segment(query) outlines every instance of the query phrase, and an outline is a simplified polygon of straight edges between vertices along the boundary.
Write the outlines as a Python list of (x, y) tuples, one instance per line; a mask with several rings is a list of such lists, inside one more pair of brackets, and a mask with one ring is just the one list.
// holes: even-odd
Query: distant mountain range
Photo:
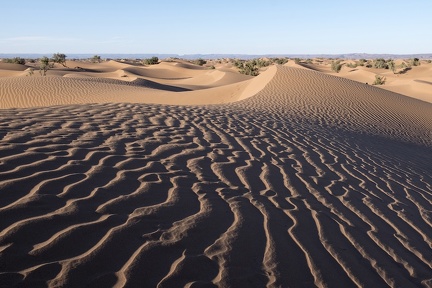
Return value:
[[(113, 53), (111, 54), (97, 54), (104, 59), (108, 58), (113, 59), (138, 59), (149, 58), (155, 56), (161, 59), (171, 58), (192, 59), (196, 59), (200, 58), (205, 59), (217, 59), (228, 58), (249, 59), (266, 57), (270, 58), (277, 57), (302, 58), (329, 58), (352, 59), (368, 59), (383, 58), (387, 59), (391, 58), (395, 59), (400, 58), (404, 59), (409, 58), (432, 59), (432, 53), (420, 54), (376, 54), (358, 53), (336, 54), (257, 54), (253, 55), (249, 54), (187, 54), (183, 55), (177, 54), (148, 54), (150, 53), (142, 54), (117, 54)], [(0, 58), (8, 58), (19, 57), (28, 59), (32, 58), (36, 59), (45, 56), (51, 56), (51, 53), (42, 54), (28, 53), (30, 54), (10, 53), (0, 54)], [(72, 54), (67, 54), (67, 59), (85, 59), (93, 57), (95, 54)]]

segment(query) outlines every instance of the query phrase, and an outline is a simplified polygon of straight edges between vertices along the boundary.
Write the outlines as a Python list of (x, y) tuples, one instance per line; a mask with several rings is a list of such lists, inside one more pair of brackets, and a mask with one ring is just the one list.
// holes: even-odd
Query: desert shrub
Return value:
[(214, 65), (213, 65), (208, 68), (213, 70), (214, 69), (216, 69)]
[(55, 53), (54, 55), (53, 53), (52, 61), (55, 63), (61, 64), (62, 66), (67, 67), (66, 64), (66, 57), (68, 57), (64, 54), (60, 53)]
[(387, 79), (383, 76), (375, 75), (375, 82), (374, 80), (373, 85), (384, 85), (386, 80)]
[(46, 72), (50, 69), (53, 68), (53, 64), (55, 63), (50, 63), (50, 59), (47, 57), (45, 56), (39, 59), (39, 68), (40, 68), (39, 72), (42, 76), (46, 76)]
[(256, 61), (252, 61), (247, 61), (243, 63), (242, 62), (242, 66), (239, 71), (242, 74), (253, 76), (255, 76), (259, 75), (258, 67), (256, 65)]
[(339, 73), (343, 65), (341, 62), (341, 60), (338, 60), (334, 61), (334, 59), (331, 63), (331, 67), (332, 71), (337, 72), (335, 73)]
[(97, 55), (95, 55), (91, 58), (91, 62), (96, 63), (100, 63), (101, 61), (101, 56)]
[(235, 61), (234, 59), (233, 65), (238, 68), (240, 69), (244, 67), (243, 66), (244, 61), (237, 59)]
[(365, 63), (368, 61), (365, 59), (360, 59), (357, 61), (357, 65), (360, 66), (365, 66)]
[(432, 60), (428, 60), (425, 62), (429, 63), (432, 63)]
[(33, 68), (29, 68), (28, 67), (26, 76), (33, 76), (34, 74), (34, 69)]
[(287, 63), (289, 61), (288, 58), (272, 58), (271, 60), (273, 63), (282, 65)]
[(272, 63), (273, 62), (262, 59), (257, 59), (254, 64), (258, 67), (260, 68), (262, 67), (266, 67), (271, 65)]
[(390, 59), (387, 61), (387, 63), (388, 69), (392, 70), (392, 71), (395, 75), (396, 70), (396, 66), (394, 61)]
[(309, 64), (313, 64), (313, 63), (312, 59), (308, 58), (307, 60), (306, 58), (306, 63)]
[(347, 63), (346, 66), (350, 68), (355, 68), (359, 65), (356, 63)]
[(15, 58), (7, 59), (4, 61), (7, 63), (19, 64), (24, 65), (26, 61), (25, 60), (25, 59), (18, 57), (13, 57)]
[(300, 58), (294, 58), (295, 64), (300, 64), (301, 60)]
[(208, 62), (205, 60), (200, 58), (195, 60), (191, 63), (193, 63), (197, 65), (202, 66), (206, 64)]
[(388, 69), (388, 66), (386, 62), (383, 58), (378, 58), (373, 61), (373, 67), (379, 69)]
[(419, 58), (412, 58), (410, 59), (409, 60), (409, 64), (412, 66), (420, 66), (420, 62)]
[(159, 61), (158, 57), (152, 56), (154, 57), (148, 58), (143, 60), (143, 63), (146, 65), (154, 65), (159, 63)]

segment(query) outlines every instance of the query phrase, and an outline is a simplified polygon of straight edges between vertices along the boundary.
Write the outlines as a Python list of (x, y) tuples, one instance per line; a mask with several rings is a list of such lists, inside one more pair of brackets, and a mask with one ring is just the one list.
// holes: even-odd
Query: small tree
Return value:
[(341, 60), (336, 60), (338, 61), (332, 61), (331, 63), (331, 67), (332, 71), (337, 72), (335, 73), (339, 73), (343, 65), (341, 62)]
[(68, 57), (64, 54), (60, 53), (55, 53), (54, 55), (53, 53), (52, 61), (55, 63), (61, 64), (62, 66), (67, 67), (66, 64), (66, 57)]
[(43, 76), (46, 76), (46, 72), (51, 68), (53, 68), (53, 63), (50, 63), (50, 59), (47, 57), (45, 56), (39, 59), (40, 64), (39, 68), (40, 67), (39, 73)]

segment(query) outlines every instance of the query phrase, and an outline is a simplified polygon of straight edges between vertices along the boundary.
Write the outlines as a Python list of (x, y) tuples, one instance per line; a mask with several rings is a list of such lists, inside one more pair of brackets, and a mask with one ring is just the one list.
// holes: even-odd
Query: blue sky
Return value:
[(115, 1), (77, 0), (73, 1), (49, 0), (2, 0), (1, 6), (2, 14), (0, 18), (0, 53), (93, 53), (97, 54), (112, 53), (128, 53), (221, 54), (329, 54), (352, 53), (391, 53), (395, 54), (432, 53), (432, 0), (375, 0), (353, 1), (331, 0), (327, 1), (317, 0), (286, 1), (281, 0), (253, 1), (234, 0), (204, 1), (189, 0), (127, 1)]

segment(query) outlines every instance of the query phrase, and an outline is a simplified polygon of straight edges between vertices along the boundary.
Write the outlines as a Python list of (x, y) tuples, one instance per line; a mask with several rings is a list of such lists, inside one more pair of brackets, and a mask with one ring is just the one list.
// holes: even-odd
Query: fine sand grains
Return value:
[[(242, 101), (215, 105), (173, 105), (108, 103), (0, 110), (0, 282), (2, 286), (100, 287), (430, 287), (432, 282), (432, 134), (432, 104), (352, 81), (312, 71), (278, 66), (255, 79), (233, 84), (232, 97)], [(156, 89), (124, 84), (118, 93), (127, 95), (131, 89)], [(120, 84), (105, 83), (107, 93), (111, 86)]]

